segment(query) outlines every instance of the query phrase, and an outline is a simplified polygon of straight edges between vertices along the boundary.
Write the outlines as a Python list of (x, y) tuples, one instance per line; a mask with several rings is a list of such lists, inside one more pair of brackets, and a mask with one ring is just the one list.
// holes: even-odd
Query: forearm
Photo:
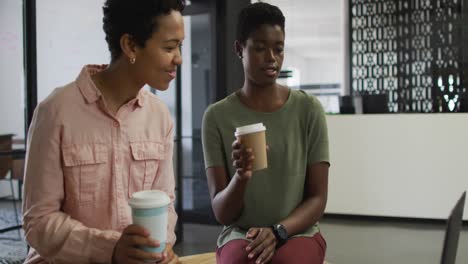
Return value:
[(167, 234), (166, 243), (169, 244), (174, 245), (176, 241), (175, 229), (177, 222), (178, 217), (174, 207), (173, 204), (171, 204), (168, 209), (168, 219)]
[(26, 240), (30, 246), (34, 248), (43, 258), (50, 262), (59, 263), (110, 263), (113, 249), (120, 236), (120, 232), (109, 230), (101, 230), (85, 227), (84, 225), (62, 212), (56, 212), (36, 218), (31, 218), (26, 214), (24, 226)]
[(279, 223), (283, 224), (288, 232), (288, 235), (291, 236), (302, 232), (314, 224), (319, 221), (323, 214), (326, 206), (327, 198), (323, 196), (312, 196), (305, 199), (287, 218)]
[(244, 196), (248, 182), (249, 180), (244, 179), (240, 179), (237, 172), (232, 178), (227, 187), (215, 195), (212, 201), (212, 205), (216, 218), (218, 222), (224, 225), (229, 225), (233, 223), (240, 215), (242, 211), (244, 204)]

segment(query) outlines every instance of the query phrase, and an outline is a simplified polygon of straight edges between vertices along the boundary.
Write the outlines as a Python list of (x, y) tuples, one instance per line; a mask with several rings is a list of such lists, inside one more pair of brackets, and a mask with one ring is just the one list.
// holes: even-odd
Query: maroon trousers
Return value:
[[(323, 264), (326, 250), (326, 242), (321, 234), (317, 233), (312, 237), (295, 237), (288, 240), (286, 244), (279, 248), (275, 253), (269, 264)], [(216, 254), (217, 264), (255, 264), (256, 258), (248, 259), (248, 255), (245, 249), (248, 245), (249, 241), (241, 239), (236, 240), (232, 240), (220, 248), (218, 248)]]

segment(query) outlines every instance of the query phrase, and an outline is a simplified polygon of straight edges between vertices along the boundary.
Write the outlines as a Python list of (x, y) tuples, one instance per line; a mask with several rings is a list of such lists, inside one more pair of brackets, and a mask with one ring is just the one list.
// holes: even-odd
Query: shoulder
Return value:
[(317, 98), (316, 96), (309, 94), (302, 90), (292, 90), (291, 88), (291, 95), (296, 102), (301, 108), (301, 111), (308, 112), (319, 112), (323, 111), (323, 109), (321, 103)]
[(169, 108), (163, 100), (156, 95), (147, 90), (143, 90), (140, 92), (143, 100), (142, 112), (144, 113), (145, 126), (151, 131), (152, 135), (157, 138), (161, 136), (166, 136), (166, 140), (171, 141), (174, 133), (174, 122), (171, 115)]
[(154, 94), (146, 90), (142, 90), (142, 94), (145, 101), (144, 103), (148, 105), (149, 109), (154, 112), (162, 113), (165, 118), (170, 119), (171, 117), (170, 111), (167, 105), (158, 97)]
[(221, 115), (221, 116), (234, 111), (235, 105), (235, 94), (232, 94), (219, 101), (208, 106), (206, 110), (205, 111), (204, 118), (207, 119), (216, 119), (217, 116)]
[(79, 90), (75, 82), (72, 82), (66, 85), (56, 88), (42, 101), (38, 105), (36, 109), (37, 112), (42, 115), (53, 116), (56, 118), (62, 115), (67, 112), (71, 105), (76, 104), (79, 100), (83, 101), (84, 99), (80, 94)]

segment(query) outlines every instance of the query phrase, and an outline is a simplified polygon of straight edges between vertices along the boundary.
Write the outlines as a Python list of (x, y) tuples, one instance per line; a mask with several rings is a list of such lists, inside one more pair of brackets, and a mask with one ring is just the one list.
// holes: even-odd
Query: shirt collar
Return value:
[[(109, 65), (85, 65), (82, 69), (79, 75), (76, 80), (77, 85), (86, 101), (89, 104), (94, 103), (101, 98), (102, 94), (96, 86), (94, 82), (91, 77), (93, 75), (107, 68)], [(131, 102), (140, 107), (143, 107), (145, 99), (144, 100), (145, 90), (141, 88), (135, 99), (134, 98)]]

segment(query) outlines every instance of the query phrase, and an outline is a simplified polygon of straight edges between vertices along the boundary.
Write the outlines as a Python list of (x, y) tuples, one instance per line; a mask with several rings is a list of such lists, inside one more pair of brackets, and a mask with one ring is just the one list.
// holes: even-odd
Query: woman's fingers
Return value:
[(269, 262), (272, 258), (274, 254), (275, 250), (275, 246), (269, 245), (268, 247), (263, 250), (263, 251), (257, 259), (256, 262), (256, 264), (264, 264)]
[(254, 239), (258, 234), (260, 229), (258, 228), (250, 228), (247, 233), (246, 236), (246, 237), (250, 239)]

